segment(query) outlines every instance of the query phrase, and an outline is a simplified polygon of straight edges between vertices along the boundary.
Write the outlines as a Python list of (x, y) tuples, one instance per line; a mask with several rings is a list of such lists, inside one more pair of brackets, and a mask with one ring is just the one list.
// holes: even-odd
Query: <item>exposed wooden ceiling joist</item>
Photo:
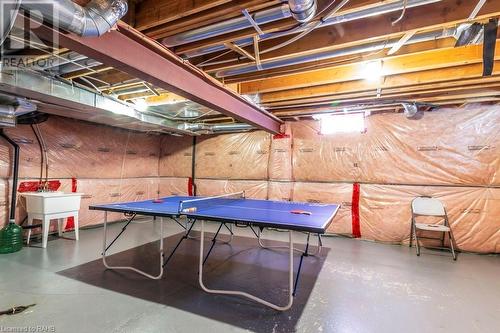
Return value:
[[(482, 62), (482, 45), (473, 45), (461, 47), (441, 49), (423, 52), (418, 54), (413, 54), (383, 58), (383, 64), (382, 71), (385, 76), (415, 72), (440, 68), (470, 64)], [(355, 63), (303, 73), (294, 74), (276, 78), (267, 79), (244, 83), (240, 84), (240, 92), (243, 94), (253, 94), (297, 88), (317, 86), (327, 84), (348, 81), (360, 80), (365, 78), (364, 68), (364, 63)], [(495, 60), (500, 60), (500, 45), (497, 41), (497, 46), (495, 56)]]
[[(278, 58), (284, 55), (295, 54), (306, 54), (312, 50), (318, 50), (331, 47), (333, 45), (337, 46), (341, 44), (352, 43), (374, 37), (396, 34), (401, 35), (412, 30), (436, 29), (444, 25), (452, 25), (466, 22), (475, 5), (475, 1), (464, 1), (457, 5), (457, 0), (443, 0), (432, 4), (408, 9), (404, 19), (393, 27), (392, 22), (397, 14), (391, 13), (376, 16), (317, 29), (304, 38), (290, 45), (268, 53), (263, 59)], [(209, 46), (217, 45), (255, 35), (255, 30), (248, 29), (176, 47), (175, 52), (180, 53), (191, 52)], [(479, 20), (498, 15), (500, 11), (500, 2), (489, 0), (481, 10), (477, 18)], [(294, 22), (289, 22), (283, 27), (279, 26), (285, 24), (283, 20), (262, 26), (265, 32), (290, 29)], [(261, 48), (266, 49), (287, 40), (290, 36), (279, 38), (262, 42)], [(350, 7), (340, 11), (339, 15), (356, 5), (352, 2)], [(377, 5), (380, 1), (372, 1), (371, 7)]]
[[(154, 24), (137, 24), (136, 28), (152, 38), (159, 39), (174, 35), (182, 32), (191, 30), (204, 25), (208, 25), (217, 22), (234, 18), (242, 15), (241, 10), (246, 9), (251, 12), (263, 9), (280, 4), (280, 0), (233, 0), (208, 10), (199, 11), (195, 14), (181, 19), (169, 20), (171, 15), (167, 13), (163, 16), (160, 15)], [(144, 15), (140, 9), (138, 16)], [(164, 16), (168, 16), (167, 20)]]
[(231, 0), (207, 0), (185, 1), (157, 0), (145, 0), (137, 6), (135, 18), (136, 22), (136, 29), (143, 30), (156, 26), (206, 10), (213, 9), (213, 8), (226, 3), (231, 2)]
[(500, 71), (500, 61), (496, 61), (494, 68), (493, 77), (482, 78), (482, 64), (474, 64), (431, 70), (403, 74), (390, 76), (386, 76), (382, 82), (364, 80), (348, 81), (318, 86), (265, 93), (260, 95), (260, 100), (262, 104), (266, 104), (279, 101), (296, 100), (315, 97), (332, 96), (339, 93), (349, 93), (381, 90), (385, 91), (398, 89), (402, 91), (418, 88), (426, 89), (446, 87), (446, 86), (455, 85), (453, 86), (490, 82), (495, 82), (499, 79)]
[[(472, 7), (472, 1), (457, 7), (455, 0), (445, 0), (438, 3), (410, 9), (401, 24), (391, 25), (392, 15), (389, 14), (366, 18), (361, 21), (354, 21), (317, 29), (312, 32), (304, 38), (282, 48), (263, 54), (262, 60), (275, 59), (291, 55), (304, 55), (323, 51), (348, 47), (374, 41), (400, 37), (407, 33), (417, 31), (430, 31), (446, 27), (452, 27), (466, 21)], [(500, 3), (490, 2), (481, 10), (481, 16), (476, 20), (485, 20), (491, 17), (496, 17), (500, 15)], [(261, 42), (261, 48), (265, 50), (283, 42), (291, 37), (288, 36)], [(230, 55), (217, 60), (231, 59)]]
[[(253, 81), (275, 77), (279, 77), (301, 72), (308, 72), (324, 68), (372, 60), (381, 59), (385, 57), (385, 50), (380, 51), (367, 52), (351, 55), (341, 56), (329, 59), (279, 68), (257, 71), (252, 73), (228, 77), (222, 79), (224, 83), (240, 83)], [(399, 50), (398, 55), (402, 55), (422, 52), (437, 49), (453, 47), (457, 41), (453, 38), (445, 38), (441, 39), (406, 45)]]

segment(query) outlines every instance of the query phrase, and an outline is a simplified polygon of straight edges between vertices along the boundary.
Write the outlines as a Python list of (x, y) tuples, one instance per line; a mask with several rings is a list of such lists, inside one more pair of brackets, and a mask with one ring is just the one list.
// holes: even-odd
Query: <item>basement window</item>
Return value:
[(366, 131), (365, 118), (365, 113), (353, 113), (351, 114), (345, 114), (327, 115), (315, 116), (314, 118), (320, 121), (320, 134), (326, 134), (324, 135), (339, 133), (359, 132), (362, 133)]

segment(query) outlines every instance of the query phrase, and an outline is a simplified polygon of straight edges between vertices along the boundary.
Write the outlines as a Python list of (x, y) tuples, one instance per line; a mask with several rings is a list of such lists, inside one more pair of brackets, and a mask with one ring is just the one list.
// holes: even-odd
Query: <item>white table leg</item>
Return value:
[(285, 306), (280, 306), (269, 302), (258, 297), (245, 292), (239, 291), (228, 290), (210, 289), (205, 286), (203, 282), (203, 269), (204, 247), (204, 222), (202, 219), (201, 227), (201, 231), (199, 263), (199, 283), (201, 288), (205, 291), (209, 293), (215, 294), (232, 295), (242, 296), (264, 305), (265, 305), (279, 311), (285, 311), (291, 308), (293, 301), (293, 250), (293, 242), (292, 235), (293, 231), (289, 230), (289, 265), (288, 288), (288, 302)]
[(160, 270), (158, 275), (154, 276), (136, 268), (129, 266), (112, 266), (108, 265), (106, 255), (106, 251), (107, 243), (106, 239), (107, 229), (107, 212), (104, 213), (103, 236), (103, 247), (102, 258), (104, 266), (108, 269), (113, 270), (130, 270), (149, 278), (156, 280), (161, 279), (164, 271), (163, 267), (164, 251), (164, 246), (163, 217), (160, 217), (160, 243), (159, 250), (160, 254), (159, 259), (159, 266)]
[(47, 247), (49, 230), (50, 228), (50, 218), (46, 216), (44, 216), (42, 222), (42, 231), (43, 235), (42, 238), (42, 247), (45, 248)]

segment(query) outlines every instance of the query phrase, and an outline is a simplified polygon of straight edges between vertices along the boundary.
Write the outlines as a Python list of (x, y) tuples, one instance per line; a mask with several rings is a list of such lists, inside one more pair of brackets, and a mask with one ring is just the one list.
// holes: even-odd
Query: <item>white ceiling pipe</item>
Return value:
[(224, 133), (237, 132), (250, 131), (248, 130), (256, 129), (251, 125), (241, 123), (219, 124), (192, 123), (184, 123), (179, 125), (179, 129), (182, 130), (206, 134)]

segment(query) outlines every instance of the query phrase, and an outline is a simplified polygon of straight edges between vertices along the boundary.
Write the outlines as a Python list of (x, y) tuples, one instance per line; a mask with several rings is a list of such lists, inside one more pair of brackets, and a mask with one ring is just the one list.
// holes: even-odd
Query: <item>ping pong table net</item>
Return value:
[(178, 211), (182, 214), (199, 212), (203, 210), (207, 209), (211, 207), (225, 205), (230, 203), (234, 203), (235, 200), (240, 200), (245, 198), (245, 193), (243, 190), (242, 192), (238, 192), (216, 196), (200, 198), (186, 200), (180, 201)]

